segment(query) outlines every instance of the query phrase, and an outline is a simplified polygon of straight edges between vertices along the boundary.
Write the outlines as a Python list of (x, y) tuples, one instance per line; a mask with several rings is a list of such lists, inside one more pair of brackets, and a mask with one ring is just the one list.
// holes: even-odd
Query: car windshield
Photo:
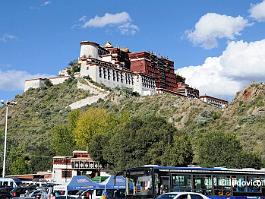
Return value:
[(178, 195), (176, 194), (163, 194), (159, 196), (155, 199), (172, 199)]

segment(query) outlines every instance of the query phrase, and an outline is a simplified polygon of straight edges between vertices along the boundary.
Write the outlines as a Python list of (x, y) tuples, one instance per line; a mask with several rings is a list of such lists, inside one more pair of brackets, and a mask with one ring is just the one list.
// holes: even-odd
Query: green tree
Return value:
[(209, 167), (220, 166), (224, 166), (230, 168), (240, 168), (252, 166), (257, 168), (261, 166), (261, 162), (258, 156), (253, 154), (244, 152), (240, 143), (234, 134), (230, 134), (219, 132), (210, 132), (203, 134), (198, 137), (196, 143), (196, 152), (198, 156), (198, 163), (203, 166)]
[(102, 166), (105, 167), (107, 166), (108, 162), (104, 159), (103, 154), (103, 150), (106, 145), (107, 144), (109, 139), (109, 135), (107, 134), (98, 134), (94, 136), (93, 137), (90, 141), (87, 147), (87, 149), (89, 153), (93, 159), (93, 160), (98, 161), (99, 161)]
[(51, 144), (53, 149), (54, 149), (56, 155), (67, 155), (71, 154), (75, 146), (75, 142), (74, 139), (73, 134), (70, 129), (66, 126), (61, 125), (54, 128), (52, 132), (52, 140)]
[(24, 146), (16, 146), (18, 147), (13, 147), (10, 149), (9, 156), (9, 160), (10, 164), (8, 167), (9, 172), (11, 175), (26, 174), (29, 170), (28, 159), (26, 154), (26, 150)]
[(162, 163), (163, 165), (178, 166), (186, 166), (192, 163), (193, 159), (193, 152), (192, 145), (190, 139), (187, 135), (178, 135), (174, 137), (174, 141), (171, 145), (167, 146), (163, 155), (162, 159)]
[(76, 72), (80, 72), (80, 65), (77, 60), (74, 60), (69, 63), (69, 67), (67, 71), (68, 75), (70, 75), (71, 79), (74, 79), (74, 76)]
[(76, 128), (77, 122), (81, 113), (80, 110), (76, 109), (78, 110), (75, 110), (71, 111), (68, 115), (68, 126), (71, 131), (72, 131)]
[(263, 166), (262, 165), (261, 157), (254, 153), (251, 153), (242, 151), (237, 157), (236, 159), (237, 161), (237, 167), (240, 168), (254, 168), (259, 169)]
[(18, 157), (11, 163), (10, 167), (10, 171), (12, 175), (25, 174), (27, 173), (28, 169), (27, 170), (28, 166), (25, 161), (24, 157)]
[(90, 143), (94, 136), (106, 134), (110, 128), (112, 119), (111, 118), (110, 114), (108, 114), (106, 110), (101, 108), (90, 108), (85, 112), (81, 114), (76, 124), (76, 128), (74, 130), (74, 135), (78, 146), (83, 147), (88, 147), (89, 143)]
[(163, 153), (165, 148), (172, 143), (172, 138), (176, 130), (173, 126), (167, 123), (164, 119), (153, 116), (147, 116), (149, 117), (137, 118), (133, 118), (124, 125), (118, 126), (114, 129), (116, 133), (112, 136), (107, 144), (103, 148), (104, 152), (103, 158), (111, 165), (114, 170), (119, 170), (123, 169), (127, 167), (138, 166), (146, 164), (155, 163), (160, 164), (161, 160), (160, 158)]
[(43, 142), (40, 142), (34, 146), (30, 148), (27, 148), (27, 151), (32, 151), (27, 156), (29, 167), (29, 172), (32, 173), (36, 171), (44, 171), (48, 169), (52, 169), (52, 160), (51, 156), (54, 155), (51, 147)]
[(127, 112), (123, 112), (116, 114), (112, 114), (108, 113), (108, 124), (106, 128), (104, 133), (101, 133), (93, 135), (87, 144), (87, 149), (93, 159), (100, 162), (103, 166), (106, 166), (109, 162), (103, 157), (104, 155), (104, 149), (108, 143), (109, 139), (116, 133), (115, 129), (119, 126), (120, 127), (125, 125), (130, 119), (130, 114)]

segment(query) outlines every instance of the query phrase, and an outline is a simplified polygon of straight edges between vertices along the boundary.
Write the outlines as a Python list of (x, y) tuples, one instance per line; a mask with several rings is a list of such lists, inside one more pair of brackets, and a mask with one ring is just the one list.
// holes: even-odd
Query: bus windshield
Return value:
[(129, 177), (128, 175), (129, 181), (129, 190), (127, 190), (127, 195), (149, 195), (153, 194), (152, 177), (149, 170), (144, 172), (131, 172)]

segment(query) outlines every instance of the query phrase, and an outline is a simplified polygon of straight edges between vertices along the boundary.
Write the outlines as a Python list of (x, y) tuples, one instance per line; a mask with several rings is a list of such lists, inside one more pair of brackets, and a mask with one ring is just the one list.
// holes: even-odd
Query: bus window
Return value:
[(243, 182), (245, 181), (245, 177), (243, 176), (232, 176), (232, 184), (233, 192), (243, 192), (245, 191), (245, 187), (242, 182)]
[(3, 184), (3, 186), (8, 186), (8, 182), (6, 181), (4, 181)]
[(185, 191), (183, 192), (187, 191), (191, 191), (192, 187), (191, 186), (191, 176), (189, 175), (172, 175), (172, 182), (173, 188), (172, 186), (172, 191), (176, 191), (180, 192)]
[(148, 195), (152, 193), (152, 177), (150, 176), (140, 176), (137, 178), (136, 185), (136, 193), (140, 195)]
[(230, 176), (225, 176), (221, 175), (219, 176), (215, 176), (213, 177), (214, 191), (214, 195), (225, 196), (230, 196), (232, 192), (232, 180)]
[(261, 179), (259, 177), (255, 176), (247, 176), (247, 181), (246, 192), (256, 193), (260, 193), (261, 191)]
[(160, 183), (160, 194), (169, 192), (170, 188), (170, 176), (161, 176), (160, 181), (161, 185)]
[(212, 177), (207, 175), (208, 176), (200, 175), (195, 175), (194, 178), (194, 186), (195, 192), (202, 193), (206, 195), (210, 195), (212, 192), (213, 184)]

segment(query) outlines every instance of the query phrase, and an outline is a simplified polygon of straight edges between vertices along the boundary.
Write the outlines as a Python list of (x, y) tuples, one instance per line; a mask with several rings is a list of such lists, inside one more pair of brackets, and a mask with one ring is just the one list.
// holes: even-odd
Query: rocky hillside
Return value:
[[(30, 90), (23, 94), (16, 96), (17, 105), (10, 108), (8, 138), (9, 150), (15, 147), (22, 146), (26, 147), (29, 157), (29, 161), (33, 161), (34, 157), (41, 156), (50, 161), (53, 154), (50, 145), (52, 128), (65, 122), (72, 107), (85, 109), (90, 106), (104, 107), (112, 112), (126, 111), (135, 116), (142, 116), (152, 114), (165, 118), (176, 126), (178, 130), (195, 136), (198, 132), (211, 131), (211, 132), (220, 131), (237, 134), (239, 139), (248, 150), (254, 151), (261, 154), (265, 160), (265, 135), (265, 98), (265, 84), (254, 84), (248, 87), (238, 94), (235, 99), (227, 109), (221, 110), (206, 104), (196, 99), (188, 99), (183, 97), (167, 94), (163, 94), (152, 96), (140, 97), (136, 94), (124, 89), (120, 89), (108, 92), (103, 90), (99, 85), (92, 86), (89, 81), (83, 79), (79, 80), (68, 81), (62, 84), (41, 89)], [(4, 107), (0, 111), (0, 132), (2, 137), (4, 129)], [(43, 166), (43, 170), (49, 168), (49, 164)], [(3, 136), (1, 140), (0, 150), (2, 150)], [(105, 97), (104, 101), (98, 99)]]
[(237, 94), (235, 98), (231, 104), (224, 112), (222, 116), (213, 126), (224, 130), (228, 132), (235, 132), (238, 136), (241, 142), (246, 148), (246, 150), (254, 151), (262, 155), (263, 159), (265, 159), (265, 97), (265, 84), (253, 84), (249, 86), (242, 91)]

